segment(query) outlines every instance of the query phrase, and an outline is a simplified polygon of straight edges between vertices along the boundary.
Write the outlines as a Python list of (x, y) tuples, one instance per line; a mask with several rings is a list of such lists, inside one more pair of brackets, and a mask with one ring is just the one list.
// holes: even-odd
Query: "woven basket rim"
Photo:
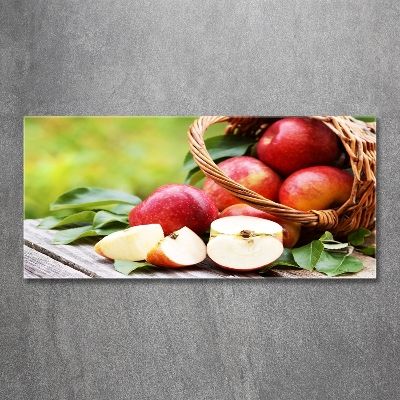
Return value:
[[(347, 233), (359, 227), (370, 227), (375, 223), (376, 149), (376, 123), (366, 123), (351, 116), (304, 116), (306, 117), (319, 120), (329, 127), (338, 136), (350, 158), (350, 163), (354, 178), (352, 193), (348, 201), (337, 209), (300, 211), (265, 198), (259, 194), (246, 188), (233, 180), (220, 170), (209, 154), (204, 142), (204, 135), (210, 126), (218, 123), (227, 122), (226, 134), (243, 134), (239, 129), (253, 127), (258, 128), (262, 125), (268, 125), (268, 121), (289, 117), (287, 116), (268, 117), (246, 116), (200, 116), (190, 126), (188, 132), (188, 139), (190, 150), (196, 163), (206, 176), (209, 177), (241, 201), (271, 214), (293, 222), (298, 222), (309, 229), (324, 230), (342, 230)], [(367, 208), (369, 212), (364, 212), (361, 219), (358, 215), (361, 208)], [(360, 220), (351, 221), (353, 217)], [(291, 117), (305, 117), (303, 116), (290, 116)], [(246, 137), (246, 129), (243, 133)]]

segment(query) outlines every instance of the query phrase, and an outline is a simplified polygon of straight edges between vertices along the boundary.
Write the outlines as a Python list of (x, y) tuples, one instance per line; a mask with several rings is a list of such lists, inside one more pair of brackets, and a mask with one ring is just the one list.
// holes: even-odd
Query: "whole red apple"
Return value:
[(227, 208), (220, 213), (219, 218), (230, 216), (251, 216), (266, 219), (278, 223), (282, 227), (283, 231), (283, 246), (286, 248), (292, 248), (297, 242), (300, 236), (301, 224), (293, 222), (277, 217), (255, 208), (247, 204), (242, 203), (233, 205)]
[[(253, 157), (247, 156), (239, 156), (230, 158), (219, 163), (218, 167), (229, 177), (246, 188), (258, 193), (264, 197), (273, 201), (277, 201), (280, 187), (283, 181), (281, 177), (274, 171), (259, 160)], [(207, 177), (203, 186), (203, 190), (214, 199), (220, 211), (223, 210), (231, 205), (240, 203), (242, 202), (220, 186), (211, 179)]]
[(186, 226), (200, 236), (209, 229), (211, 222), (215, 220), (218, 216), (218, 209), (213, 199), (200, 189), (189, 185), (181, 184), (168, 184), (162, 186), (157, 189), (146, 199), (141, 203), (132, 209), (129, 215), (129, 222), (130, 226), (144, 225), (149, 224), (160, 224), (163, 229), (165, 236)]
[(297, 171), (288, 177), (282, 184), (279, 194), (279, 202), (284, 205), (291, 207), (300, 211), (317, 210), (322, 210), (339, 207), (345, 203), (350, 197), (354, 180), (352, 176), (343, 170), (329, 166), (317, 166), (307, 168)]
[(339, 146), (340, 142), (336, 134), (321, 121), (304, 117), (290, 117), (281, 119), (269, 126), (261, 137), (257, 145), (257, 155), (260, 160), (273, 169), (281, 175), (286, 177), (296, 171), (307, 167), (321, 165), (329, 165), (337, 159), (339, 155)]

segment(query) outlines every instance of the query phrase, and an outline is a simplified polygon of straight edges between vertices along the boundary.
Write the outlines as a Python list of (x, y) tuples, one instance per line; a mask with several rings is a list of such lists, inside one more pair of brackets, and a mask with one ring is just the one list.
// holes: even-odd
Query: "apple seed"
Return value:
[(255, 232), (248, 230), (242, 230), (240, 233), (240, 235), (244, 238), (249, 238), (254, 235), (252, 234)]

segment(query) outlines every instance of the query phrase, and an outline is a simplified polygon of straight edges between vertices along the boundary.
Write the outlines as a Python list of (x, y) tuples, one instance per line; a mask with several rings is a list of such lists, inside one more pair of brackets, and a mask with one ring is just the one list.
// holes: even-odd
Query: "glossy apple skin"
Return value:
[(283, 246), (286, 248), (292, 248), (297, 242), (300, 236), (301, 230), (301, 224), (289, 221), (273, 215), (267, 213), (255, 208), (249, 205), (241, 203), (233, 205), (227, 208), (220, 213), (219, 218), (230, 216), (251, 216), (266, 219), (278, 223), (282, 227), (283, 233)]
[[(219, 163), (218, 167), (229, 177), (246, 188), (258, 193), (264, 197), (273, 201), (277, 201), (280, 187), (284, 180), (274, 171), (259, 160), (253, 157), (247, 156), (236, 156), (228, 159)], [(206, 177), (203, 187), (203, 191), (213, 198), (217, 205), (220, 211), (234, 204), (243, 203), (220, 186), (211, 179)]]
[(257, 145), (257, 155), (259, 159), (282, 176), (286, 177), (298, 170), (312, 166), (323, 165), (330, 165), (339, 157), (340, 141), (335, 133), (322, 122), (317, 120), (304, 117), (291, 117), (289, 118), (284, 118), (270, 125), (261, 137)]
[(213, 199), (200, 189), (189, 185), (181, 184), (169, 184), (161, 186), (157, 189), (146, 199), (141, 203), (132, 209), (129, 215), (129, 222), (130, 226), (158, 223), (162, 226), (165, 235), (168, 235), (175, 231), (180, 229), (185, 226), (200, 235), (208, 230), (212, 221), (218, 217), (218, 209)]
[(350, 197), (354, 179), (350, 174), (343, 170), (329, 166), (318, 166), (307, 168), (297, 171), (288, 177), (282, 185), (279, 194), (279, 202), (300, 211), (317, 210), (322, 210), (339, 207), (345, 203)]

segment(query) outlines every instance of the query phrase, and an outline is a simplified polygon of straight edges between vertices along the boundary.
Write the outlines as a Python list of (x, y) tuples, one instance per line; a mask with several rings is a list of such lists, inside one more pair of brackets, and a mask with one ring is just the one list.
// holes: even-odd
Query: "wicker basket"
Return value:
[(241, 201), (276, 216), (295, 222), (302, 223), (302, 239), (312, 239), (329, 230), (336, 238), (344, 238), (350, 232), (362, 227), (372, 230), (375, 226), (376, 192), (376, 148), (375, 123), (365, 123), (348, 116), (310, 116), (325, 123), (340, 139), (349, 157), (350, 165), (354, 175), (354, 182), (351, 195), (348, 201), (339, 208), (326, 210), (320, 210), (300, 211), (272, 201), (244, 187), (231, 179), (221, 171), (211, 158), (204, 144), (204, 135), (208, 127), (217, 123), (228, 122), (225, 133), (253, 137), (258, 140), (268, 125), (281, 118), (225, 116), (202, 116), (193, 122), (188, 132), (190, 150), (197, 164), (207, 177), (209, 177)]

